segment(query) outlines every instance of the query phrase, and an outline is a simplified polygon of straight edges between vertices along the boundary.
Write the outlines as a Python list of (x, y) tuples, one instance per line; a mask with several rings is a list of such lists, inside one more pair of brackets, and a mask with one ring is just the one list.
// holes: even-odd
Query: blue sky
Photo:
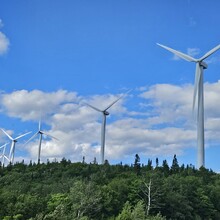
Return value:
[[(180, 163), (196, 165), (196, 123), (192, 113), (193, 85), (194, 81), (195, 65), (176, 58), (172, 54), (157, 46), (157, 42), (196, 57), (200, 57), (220, 43), (219, 14), (220, 1), (179, 0), (134, 1), (68, 0), (61, 1), (55, 0), (10, 1), (2, 0), (0, 4), (0, 66), (1, 74), (0, 91), (0, 127), (6, 130), (14, 137), (28, 131), (36, 132), (38, 128), (38, 121), (42, 116), (42, 129), (61, 140), (59, 142), (49, 139), (44, 139), (42, 146), (42, 160), (65, 157), (74, 161), (82, 161), (83, 155), (89, 163), (96, 157), (100, 162), (100, 139), (101, 115), (82, 104), (87, 102), (102, 109), (130, 89), (134, 89), (110, 109), (110, 115), (107, 119), (106, 148), (105, 158), (111, 163), (133, 163), (134, 155), (138, 152), (142, 163), (147, 163), (148, 158), (152, 159), (154, 164), (157, 156), (161, 165), (163, 159), (167, 159), (170, 164), (175, 153)], [(220, 83), (219, 79), (220, 71), (220, 51), (218, 51), (206, 60), (209, 66), (205, 73), (204, 81), (205, 95), (205, 127), (206, 149), (206, 167), (220, 172), (219, 154), (220, 150)], [(34, 139), (26, 145), (22, 145), (32, 134), (20, 139), (16, 145), (15, 160), (36, 161), (37, 155), (38, 140)], [(0, 132), (0, 142), (3, 144), (8, 141), (4, 134)], [(8, 152), (11, 145), (7, 145)]]

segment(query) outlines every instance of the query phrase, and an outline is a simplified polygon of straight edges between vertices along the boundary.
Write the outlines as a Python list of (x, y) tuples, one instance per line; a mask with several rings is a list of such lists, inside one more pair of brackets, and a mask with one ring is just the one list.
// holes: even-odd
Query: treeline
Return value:
[(39, 164), (29, 164), (19, 163), (5, 167), (0, 170), (0, 219), (5, 220), (17, 219), (32, 220), (106, 220), (136, 220), (191, 219), (195, 220), (220, 219), (220, 175), (210, 170), (204, 168), (196, 169), (192, 166), (179, 166), (176, 156), (174, 156), (172, 165), (169, 167), (165, 159), (160, 166), (157, 158), (156, 162), (156, 166), (152, 167), (152, 162), (150, 159), (146, 165), (140, 164), (140, 159), (138, 155), (135, 155), (134, 164), (130, 165), (110, 165), (107, 161), (104, 165), (80, 163), (71, 163), (71, 161), (64, 159), (59, 162), (50, 162)]

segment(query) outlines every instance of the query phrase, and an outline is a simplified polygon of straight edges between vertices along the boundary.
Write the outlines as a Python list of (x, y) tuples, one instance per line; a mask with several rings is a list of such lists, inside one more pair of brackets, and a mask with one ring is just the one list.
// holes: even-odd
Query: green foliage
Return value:
[(56, 193), (58, 194), (52, 194), (51, 197), (47, 203), (47, 208), (49, 212), (50, 210), (50, 212), (55, 210), (58, 206), (66, 201), (67, 201), (67, 195), (60, 193)]
[(110, 165), (107, 161), (104, 165), (80, 163), (72, 163), (63, 158), (60, 163), (48, 161), (46, 164), (35, 164), (31, 162), (27, 165), (23, 163), (19, 163), (2, 168), (0, 174), (0, 219), (7, 220), (70, 220), (74, 219), (87, 220), (119, 220), (123, 219), (130, 220), (144, 220), (185, 219), (189, 220), (200, 219), (220, 219), (220, 175), (213, 172), (202, 167), (197, 171), (192, 165), (183, 166), (179, 166), (176, 156), (174, 156), (172, 165), (170, 168), (165, 159), (160, 167), (158, 159), (155, 168), (152, 165), (152, 161), (148, 160), (147, 164), (140, 166), (140, 158), (136, 154), (135, 162), (132, 166), (119, 164), (115, 165)]
[(178, 161), (176, 155), (174, 155), (172, 164), (171, 168), (171, 172), (174, 173), (178, 173), (179, 171), (179, 166)]
[(126, 202), (122, 211), (116, 218), (116, 220), (132, 220), (132, 208), (129, 202)]
[(98, 214), (101, 209), (101, 193), (97, 186), (91, 182), (85, 182), (81, 180), (74, 182), (72, 188), (71, 186), (69, 196), (69, 200), (68, 202), (70, 207), (69, 211), (72, 215), (74, 219), (80, 219), (83, 217), (88, 216), (90, 219), (94, 217)]
[(139, 220), (144, 220), (145, 218), (145, 206), (143, 201), (139, 201), (135, 206), (133, 210), (131, 215), (132, 219)]
[(166, 220), (165, 216), (164, 218), (160, 213), (155, 216), (150, 216), (145, 219), (147, 220)]
[(160, 215), (162, 214), (158, 214), (155, 216), (146, 216), (145, 211), (144, 202), (140, 200), (134, 207), (127, 201), (124, 206), (122, 211), (121, 212), (116, 218), (115, 220), (165, 220), (165, 218)]
[(135, 155), (134, 168), (137, 175), (140, 175), (140, 170), (141, 172), (140, 168), (141, 170), (140, 162), (140, 158), (138, 154)]

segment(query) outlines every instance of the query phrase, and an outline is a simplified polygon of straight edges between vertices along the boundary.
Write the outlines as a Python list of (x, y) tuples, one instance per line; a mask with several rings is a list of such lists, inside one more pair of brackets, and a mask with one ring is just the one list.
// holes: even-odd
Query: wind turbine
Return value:
[(1, 150), (3, 147), (2, 155), (1, 153), (0, 158), (2, 158), (2, 167), (4, 167), (5, 159), (9, 160), (7, 161), (10, 162), (9, 158), (5, 155), (5, 150), (8, 143), (6, 143), (0, 147)]
[(15, 138), (12, 138), (6, 131), (1, 128), (2, 132), (7, 136), (8, 136), (8, 137), (11, 141), (11, 146), (9, 155), (9, 159), (12, 164), (13, 164), (14, 160), (15, 146), (15, 145), (19, 138), (20, 138), (27, 135), (28, 134), (32, 132), (28, 132), (19, 136)]
[[(106, 115), (107, 117), (110, 113), (107, 110), (109, 109), (117, 102), (123, 97), (125, 96), (125, 94), (121, 96), (114, 101), (110, 104), (104, 109), (102, 110), (87, 103), (85, 104), (87, 105), (93, 109), (97, 111), (102, 113), (102, 118), (101, 135), (101, 163), (104, 164), (104, 158), (105, 144), (105, 140), (106, 124)], [(130, 89), (126, 94), (131, 91)]]
[(36, 137), (38, 134), (39, 136), (39, 140), (38, 155), (38, 163), (40, 163), (40, 159), (41, 149), (42, 139), (43, 135), (50, 137), (53, 139), (59, 140), (57, 138), (53, 136), (48, 134), (44, 131), (41, 130), (41, 121), (40, 119), (38, 127), (38, 131), (24, 144), (26, 144)]
[(217, 46), (212, 49), (199, 59), (196, 59), (188, 55), (163, 45), (159, 44), (156, 44), (167, 50), (173, 53), (183, 59), (187, 61), (194, 62), (196, 63), (195, 80), (194, 88), (193, 101), (193, 110), (194, 110), (196, 99), (197, 97), (197, 142), (198, 150), (197, 155), (198, 159), (198, 168), (206, 166), (205, 165), (204, 142), (204, 102), (203, 81), (203, 77), (204, 69), (207, 69), (208, 65), (204, 62), (204, 60), (219, 49), (220, 49), (220, 45)]

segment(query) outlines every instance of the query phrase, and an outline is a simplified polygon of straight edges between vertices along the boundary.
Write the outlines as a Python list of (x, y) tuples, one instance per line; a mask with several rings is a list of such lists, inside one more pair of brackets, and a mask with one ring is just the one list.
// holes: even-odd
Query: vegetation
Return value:
[(138, 220), (191, 219), (203, 220), (212, 219), (220, 219), (220, 175), (204, 168), (196, 169), (192, 166), (179, 166), (176, 156), (174, 156), (173, 163), (170, 168), (165, 160), (160, 167), (158, 159), (156, 161), (156, 168), (152, 167), (152, 162), (150, 159), (147, 165), (141, 165), (139, 156), (135, 154), (134, 163), (132, 166), (119, 164), (117, 165), (109, 165), (107, 161), (104, 165), (80, 163), (73, 163), (64, 159), (60, 162), (48, 162), (45, 164), (31, 164), (18, 163), (14, 165), (10, 165), (0, 170), (0, 219), (7, 220), (15, 219), (20, 220), (90, 220)]

